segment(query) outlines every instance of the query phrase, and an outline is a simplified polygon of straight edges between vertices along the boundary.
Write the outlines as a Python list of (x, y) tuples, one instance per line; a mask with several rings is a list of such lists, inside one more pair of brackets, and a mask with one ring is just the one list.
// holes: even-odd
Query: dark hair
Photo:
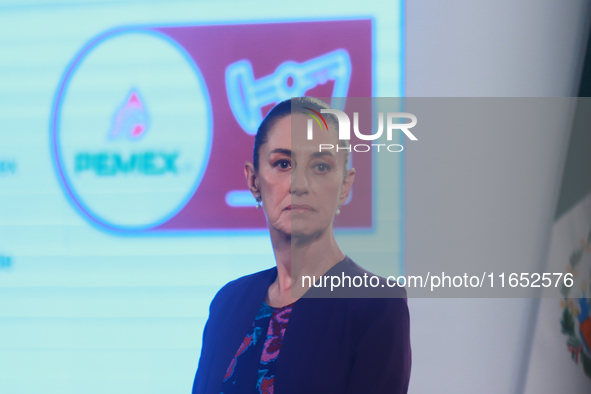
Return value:
[[(310, 113), (306, 107), (310, 108), (318, 112), (322, 109), (332, 109), (329, 105), (319, 99), (311, 97), (298, 97), (296, 98), (288, 99), (279, 103), (269, 112), (261, 123), (256, 134), (253, 155), (254, 170), (258, 172), (259, 164), (259, 157), (261, 146), (265, 144), (269, 138), (269, 132), (273, 127), (277, 121), (293, 113)], [(338, 133), (338, 120), (336, 116), (332, 114), (323, 114), (323, 116), (334, 128)], [(350, 153), (346, 148), (345, 151), (345, 173), (347, 170)], [(345, 147), (349, 146), (348, 140), (339, 140), (338, 145)]]

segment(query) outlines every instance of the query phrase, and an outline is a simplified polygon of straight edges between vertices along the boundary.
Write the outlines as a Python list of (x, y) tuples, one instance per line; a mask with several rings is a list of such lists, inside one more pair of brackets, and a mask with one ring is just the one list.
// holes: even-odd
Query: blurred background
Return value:
[[(103, 1), (1, 0), (0, 5), (0, 393), (103, 393), (185, 393), (191, 390), (210, 301), (222, 285), (235, 278), (275, 265), (264, 218), (246, 189), (241, 167), (251, 156), (256, 126), (274, 103), (293, 96), (344, 97), (588, 97), (591, 61), (587, 60), (591, 4), (582, 0), (423, 1), (300, 2), (292, 6), (262, 1)], [(475, 261), (478, 267), (492, 267), (500, 258), (532, 272), (547, 265), (553, 225), (589, 194), (590, 129), (572, 127), (574, 114), (564, 111), (564, 129), (538, 139), (529, 136), (508, 141), (492, 136), (463, 140), (462, 150), (454, 149), (456, 136), (433, 136), (430, 143), (401, 155), (400, 176), (393, 180), (400, 233), (393, 241), (393, 261), (400, 273), (414, 260)], [(413, 358), (410, 392), (468, 393), (589, 392), (590, 383), (581, 360), (588, 348), (568, 349), (558, 318), (546, 325), (538, 299), (439, 299), (410, 299)], [(375, 206), (364, 216), (341, 220), (340, 229), (348, 238), (372, 230), (378, 213)], [(367, 165), (372, 183), (354, 192), (350, 203), (368, 207), (380, 180)], [(549, 340), (561, 344), (561, 352), (539, 348)], [(505, 143), (510, 149), (492, 148)]]

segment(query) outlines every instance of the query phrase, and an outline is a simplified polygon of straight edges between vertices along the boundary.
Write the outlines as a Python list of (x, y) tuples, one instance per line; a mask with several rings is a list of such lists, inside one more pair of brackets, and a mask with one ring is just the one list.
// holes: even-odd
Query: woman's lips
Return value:
[(313, 211), (313, 209), (312, 207), (308, 205), (293, 204), (286, 207), (286, 210), (291, 211), (303, 211), (301, 212), (308, 211)]

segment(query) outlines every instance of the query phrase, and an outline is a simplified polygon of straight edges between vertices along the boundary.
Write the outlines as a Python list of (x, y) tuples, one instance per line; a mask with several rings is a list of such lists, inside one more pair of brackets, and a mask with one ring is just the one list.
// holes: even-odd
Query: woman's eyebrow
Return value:
[(291, 156), (292, 152), (292, 151), (288, 149), (278, 148), (273, 150), (269, 153), (269, 157), (272, 154), (277, 153), (281, 153), (286, 155)]
[(320, 152), (316, 152), (310, 155), (312, 157), (330, 156), (335, 157), (335, 155), (329, 151), (324, 151)]

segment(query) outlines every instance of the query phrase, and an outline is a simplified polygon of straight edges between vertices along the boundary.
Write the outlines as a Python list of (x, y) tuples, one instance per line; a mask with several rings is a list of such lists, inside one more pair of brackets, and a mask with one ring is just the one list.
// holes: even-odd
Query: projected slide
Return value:
[[(0, 4), (0, 301), (0, 393), (190, 393), (201, 349), (202, 334), (212, 298), (226, 282), (276, 265), (263, 208), (259, 209), (245, 182), (244, 163), (252, 160), (255, 133), (262, 119), (277, 102), (296, 96), (324, 97), (341, 110), (352, 97), (395, 96), (402, 92), (402, 45), (400, 4), (384, 3), (367, 12), (330, 10), (336, 3), (318, 5), (323, 18), (294, 17), (292, 12), (272, 10), (261, 2), (204, 6), (201, 2), (116, 2), (100, 1), (81, 4), (32, 1), (22, 6)], [(338, 235), (353, 237), (378, 233), (377, 158), (352, 152), (351, 161), (358, 174), (351, 195), (338, 218)], [(391, 206), (399, 207), (403, 190), (397, 183), (387, 195)], [(389, 245), (402, 251), (397, 234), (388, 234)]]
[[(253, 208), (253, 196), (244, 187), (244, 179), (239, 169), (250, 157), (256, 131), (266, 112), (276, 103), (292, 97), (309, 95), (319, 97), (372, 97), (371, 19), (345, 21), (208, 26), (121, 28), (101, 34), (82, 49), (68, 68), (58, 91), (52, 122), (52, 147), (59, 178), (73, 205), (92, 223), (110, 230), (127, 231), (172, 231), (217, 229), (266, 228), (266, 223)], [(345, 217), (339, 222), (342, 227), (371, 227), (371, 158), (368, 154), (354, 158), (359, 180), (367, 179), (366, 184), (356, 184), (351, 208), (369, 207), (366, 216)], [(296, 44), (284, 45), (284, 37), (297, 36)]]

